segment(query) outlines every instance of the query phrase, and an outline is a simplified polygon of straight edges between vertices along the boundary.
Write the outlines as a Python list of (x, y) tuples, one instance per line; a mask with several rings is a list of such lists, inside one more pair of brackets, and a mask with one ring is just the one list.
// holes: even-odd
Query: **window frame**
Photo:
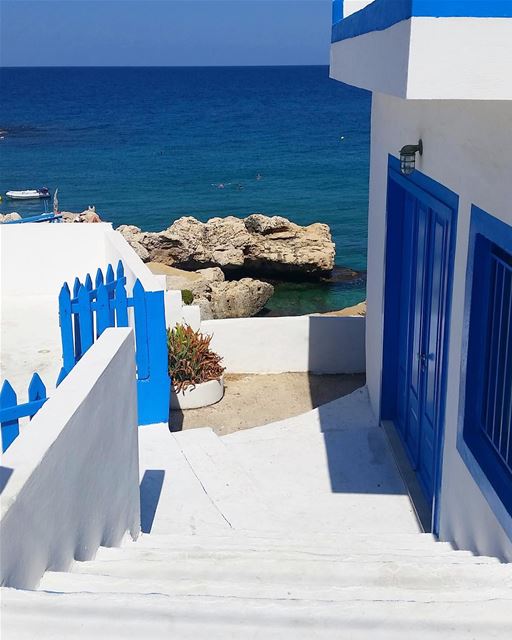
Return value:
[[(497, 247), (512, 257), (512, 226), (472, 205), (466, 281), (466, 295), (464, 313), (461, 370), (461, 388), (457, 447), (468, 469), (500, 522), (507, 532), (512, 538), (512, 474), (481, 428), (482, 399), (485, 393), (482, 388), (482, 364), (488, 345), (489, 298), (491, 290), (491, 271), (493, 247)], [(487, 282), (486, 288), (481, 286)]]

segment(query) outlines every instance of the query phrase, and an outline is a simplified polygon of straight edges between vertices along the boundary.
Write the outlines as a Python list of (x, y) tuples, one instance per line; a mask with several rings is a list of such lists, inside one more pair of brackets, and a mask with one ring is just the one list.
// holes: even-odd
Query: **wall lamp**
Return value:
[(419, 151), (420, 157), (423, 153), (423, 143), (421, 139), (420, 139), (417, 145), (407, 145), (403, 147), (400, 151), (400, 170), (403, 175), (410, 175), (415, 169), (416, 153), (418, 153)]

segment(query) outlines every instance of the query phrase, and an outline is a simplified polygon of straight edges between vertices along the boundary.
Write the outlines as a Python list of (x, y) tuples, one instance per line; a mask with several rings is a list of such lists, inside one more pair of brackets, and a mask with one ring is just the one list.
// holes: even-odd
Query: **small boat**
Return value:
[(24, 190), (14, 191), (16, 190), (7, 191), (6, 196), (11, 199), (21, 200), (36, 199), (45, 199), (51, 197), (50, 191), (46, 188), (39, 188), (41, 189)]

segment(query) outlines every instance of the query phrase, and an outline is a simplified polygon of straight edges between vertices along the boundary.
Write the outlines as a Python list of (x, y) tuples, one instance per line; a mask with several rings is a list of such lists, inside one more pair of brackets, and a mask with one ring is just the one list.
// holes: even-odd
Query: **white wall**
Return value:
[(345, 18), (352, 14), (360, 10), (372, 2), (374, 0), (344, 0), (343, 5), (343, 12)]
[(7, 296), (39, 295), (58, 294), (62, 285), (66, 281), (72, 286), (75, 276), (83, 280), (88, 272), (93, 279), (99, 266), (104, 272), (110, 262), (115, 270), (119, 258), (123, 261), (129, 291), (138, 277), (147, 291), (165, 289), (165, 277), (153, 275), (120, 234), (112, 229), (109, 223), (87, 224), (54, 223), (50, 224), (38, 223), (0, 225), (0, 242), (1, 250), (0, 267), (1, 271), (0, 279), (2, 295)]
[(22, 429), (18, 437), (3, 455), (0, 470), (2, 485), (6, 482), (1, 497), (0, 545), (1, 553), (1, 581), (3, 585), (32, 589), (46, 570), (66, 570), (73, 560), (85, 560), (93, 558), (99, 546), (117, 546), (127, 531), (136, 538), (140, 529), (137, 407), (133, 331), (129, 329), (108, 329), (84, 356), (30, 423)]
[(407, 84), (409, 57), (409, 46), (411, 34), (411, 20), (405, 20), (383, 31), (375, 31), (337, 42), (331, 44), (330, 55), (330, 77), (348, 84), (365, 89), (405, 97), (407, 90)]
[(355, 86), (396, 96), (413, 99), (512, 100), (512, 76), (510, 69), (512, 54), (512, 18), (453, 18), (415, 17), (397, 23), (386, 29), (372, 31), (331, 44), (331, 77)]
[[(116, 269), (118, 261), (122, 260), (124, 266), (128, 292), (130, 292), (136, 280), (140, 280), (146, 291), (166, 290), (166, 279), (164, 275), (154, 275), (140, 259), (121, 234), (115, 231), (109, 223), (89, 224), (32, 224), (0, 225), (0, 288), (2, 296), (32, 296), (53, 295), (57, 297), (64, 281), (72, 286), (76, 275), (83, 281), (87, 273), (91, 274), (93, 281), (98, 266), (105, 272), (108, 263)], [(165, 292), (166, 317), (168, 326), (189, 319), (190, 312), (184, 311), (180, 291)]]
[(263, 373), (306, 372), (331, 374), (342, 373), (359, 373), (365, 371), (365, 317), (352, 317), (299, 316), (293, 317), (232, 319), (203, 321), (200, 330), (213, 336), (211, 344), (212, 349), (224, 358), (224, 365), (229, 373)]
[(421, 137), (424, 143), (424, 155), (418, 162), (418, 169), (458, 194), (460, 198), (457, 226), (457, 240), (454, 275), (448, 374), (449, 386), (447, 397), (440, 532), (443, 539), (456, 540), (461, 547), (512, 559), (512, 545), (456, 450), (456, 441), (458, 421), (462, 328), (471, 204), (475, 204), (491, 214), (512, 225), (512, 155), (512, 104), (503, 102), (421, 101), (407, 101), (379, 94), (373, 94), (370, 187), (367, 296), (367, 382), (374, 411), (379, 415), (382, 345), (387, 173), (388, 154), (397, 155), (397, 150), (404, 144), (414, 143)]

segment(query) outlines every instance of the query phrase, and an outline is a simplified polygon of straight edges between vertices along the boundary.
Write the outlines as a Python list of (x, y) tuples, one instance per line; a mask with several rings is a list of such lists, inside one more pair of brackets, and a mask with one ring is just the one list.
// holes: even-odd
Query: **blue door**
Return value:
[(399, 176), (395, 176), (403, 195), (394, 201), (400, 203), (401, 228), (400, 264), (398, 290), (398, 323), (396, 385), (396, 409), (395, 422), (405, 444), (413, 467), (417, 474), (427, 499), (433, 502), (441, 462), (443, 418), (442, 397), (445, 382), (447, 317), (451, 292), (449, 286), (450, 255), (451, 251), (453, 210), (429, 194)]

